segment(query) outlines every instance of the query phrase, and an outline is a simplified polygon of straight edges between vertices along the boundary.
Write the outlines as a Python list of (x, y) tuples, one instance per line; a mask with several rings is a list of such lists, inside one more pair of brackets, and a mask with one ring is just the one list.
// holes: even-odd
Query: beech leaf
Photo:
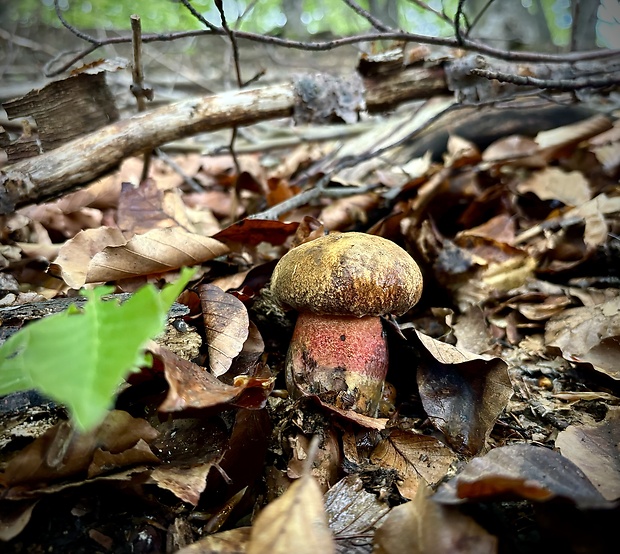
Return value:
[(249, 333), (249, 318), (247, 310), (243, 303), (234, 296), (225, 292), (213, 285), (202, 285), (200, 289), (200, 296), (203, 313), (209, 358), (209, 366), (214, 376), (221, 376), (229, 370), (233, 360), (242, 350)]
[(246, 554), (317, 554), (332, 554), (336, 552), (323, 504), (323, 497), (317, 482), (309, 475), (305, 475), (293, 483), (283, 495), (265, 507), (253, 524), (250, 541)]

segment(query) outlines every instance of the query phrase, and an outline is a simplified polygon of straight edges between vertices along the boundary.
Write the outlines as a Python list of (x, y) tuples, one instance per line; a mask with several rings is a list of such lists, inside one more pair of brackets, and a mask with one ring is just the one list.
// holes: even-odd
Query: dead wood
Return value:
[[(200, 133), (247, 125), (261, 121), (291, 116), (301, 102), (293, 82), (259, 88), (224, 93), (186, 100), (116, 122), (36, 157), (21, 161), (3, 169), (0, 174), (0, 214), (7, 214), (22, 206), (54, 198), (80, 187), (103, 175), (118, 166), (123, 159), (160, 146), (168, 142)], [(426, 68), (409, 68), (398, 74), (363, 80), (364, 98), (368, 111), (377, 112), (408, 100), (426, 98), (448, 92), (444, 70), (439, 67)]]

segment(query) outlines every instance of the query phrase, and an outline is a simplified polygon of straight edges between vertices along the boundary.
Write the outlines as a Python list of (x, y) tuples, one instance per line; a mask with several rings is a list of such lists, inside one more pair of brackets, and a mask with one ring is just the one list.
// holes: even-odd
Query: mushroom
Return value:
[(376, 416), (382, 393), (388, 365), (387, 343), (380, 316), (389, 314), (402, 315), (418, 302), (422, 291), (422, 277), (419, 267), (407, 252), (393, 242), (377, 236), (355, 232), (329, 234), (296, 247), (283, 256), (274, 269), (270, 287), (276, 300), (297, 310), (298, 316), (286, 359), (286, 379), (288, 392), (295, 398), (306, 395), (320, 395), (336, 406), (372, 416)]

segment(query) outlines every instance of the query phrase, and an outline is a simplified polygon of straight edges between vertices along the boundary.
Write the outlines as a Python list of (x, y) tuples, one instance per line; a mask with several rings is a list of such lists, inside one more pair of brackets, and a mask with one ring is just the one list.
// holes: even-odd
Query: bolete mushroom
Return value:
[(422, 291), (422, 277), (419, 267), (407, 252), (392, 241), (364, 233), (348, 232), (330, 234), (297, 246), (284, 255), (274, 269), (271, 286), (275, 299), (299, 312), (286, 360), (286, 379), (288, 392), (294, 397), (312, 394), (319, 395), (337, 406), (375, 417), (381, 397), (388, 365), (387, 343), (380, 316), (389, 314), (402, 315), (418, 302)]

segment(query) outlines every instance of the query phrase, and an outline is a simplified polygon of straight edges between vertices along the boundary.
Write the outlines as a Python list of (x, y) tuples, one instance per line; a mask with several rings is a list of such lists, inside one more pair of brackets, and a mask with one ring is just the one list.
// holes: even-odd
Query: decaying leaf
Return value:
[(569, 460), (553, 450), (528, 444), (516, 444), (495, 448), (483, 456), (472, 459), (456, 477), (441, 485), (434, 497), (436, 501), (451, 504), (467, 501), (485, 501), (510, 498), (519, 498), (542, 502), (557, 498), (571, 501), (580, 509), (595, 508), (610, 508), (614, 506), (604, 498), (581, 470)]
[(176, 554), (245, 554), (251, 531), (251, 527), (239, 527), (204, 537), (198, 541), (177, 551)]
[(596, 370), (606, 374), (616, 380), (620, 380), (620, 369), (617, 362), (620, 355), (620, 295), (613, 299), (598, 305), (568, 309), (552, 317), (547, 323), (545, 333), (545, 339), (548, 345), (556, 347), (560, 349), (564, 358), (570, 361), (577, 362), (590, 363)]
[(419, 489), (414, 499), (391, 510), (382, 526), (376, 531), (373, 552), (377, 554), (425, 554), (429, 553), (444, 554), (494, 554), (498, 550), (498, 539), (487, 532), (470, 517), (461, 513), (457, 509), (437, 503), (430, 497), (430, 492), (427, 486), (423, 485)]
[(588, 180), (578, 171), (566, 172), (558, 168), (550, 167), (535, 173), (528, 179), (522, 182), (517, 186), (517, 190), (521, 193), (532, 192), (542, 200), (558, 200), (568, 206), (579, 206), (591, 199), (591, 192)]
[(400, 479), (396, 486), (403, 497), (410, 499), (414, 498), (421, 484), (426, 483), (433, 485), (439, 482), (446, 474), (451, 464), (458, 460), (454, 453), (436, 438), (411, 431), (406, 431), (394, 429), (387, 438), (383, 439), (377, 446), (371, 456), (371, 461), (379, 466), (398, 471)]
[(123, 183), (118, 207), (117, 220), (119, 227), (124, 233), (135, 234), (143, 234), (153, 229), (159, 228), (180, 227), (189, 232), (195, 231), (186, 211), (186, 207), (182, 200), (178, 189), (165, 189), (160, 182), (153, 179), (146, 179), (136, 186), (128, 182)]
[[(147, 445), (157, 437), (157, 431), (143, 419), (134, 418), (125, 411), (115, 410), (110, 412), (104, 421), (92, 431), (83, 433), (76, 431), (69, 422), (64, 421), (56, 425), (21, 451), (9, 461), (3, 475), (4, 482), (11, 486), (29, 483), (33, 486), (77, 476), (97, 475), (103, 472), (102, 461), (106, 460), (105, 471), (110, 471), (139, 463), (156, 464), (159, 460)], [(113, 456), (105, 458), (106, 453)]]
[(97, 283), (167, 272), (186, 266), (192, 266), (212, 259), (228, 252), (228, 247), (217, 240), (188, 232), (178, 228), (155, 229), (126, 240), (118, 229), (101, 228), (80, 233), (63, 245), (54, 266), (54, 271), (62, 277), (70, 287), (79, 288), (86, 283)]
[(295, 233), (299, 223), (286, 223), (278, 221), (254, 219), (244, 219), (218, 232), (213, 238), (219, 241), (232, 242), (255, 246), (262, 242), (268, 242), (275, 245), (283, 244), (287, 239)]
[(209, 364), (212, 374), (219, 377), (228, 371), (234, 359), (241, 351), (249, 333), (249, 318), (247, 310), (242, 302), (234, 296), (223, 291), (217, 286), (204, 284), (200, 288), (200, 294), (209, 358)]
[(252, 394), (252, 390), (258, 393), (260, 400), (254, 399), (253, 404), (258, 409), (266, 400), (273, 387), (274, 379), (270, 377), (246, 379), (240, 379), (236, 385), (231, 386), (220, 381), (203, 368), (194, 363), (181, 358), (159, 345), (152, 342), (148, 349), (164, 364), (164, 373), (169, 386), (169, 390), (165, 400), (158, 408), (163, 412), (174, 412), (194, 408), (204, 408), (225, 405), (231, 403), (241, 402), (244, 394)]
[(221, 461), (229, 443), (228, 435), (224, 424), (217, 418), (186, 418), (166, 421), (159, 426), (161, 435), (154, 443), (158, 450), (162, 459), (162, 464), (154, 468), (147, 481), (171, 492), (178, 498), (193, 505), (197, 504), (207, 484), (207, 479), (211, 469)]
[(250, 542), (247, 549), (247, 554), (317, 554), (335, 554), (335, 547), (325, 511), (321, 491), (313, 477), (306, 475), (297, 480), (281, 497), (266, 506), (256, 519), (252, 527)]
[(358, 475), (351, 475), (342, 479), (331, 488), (325, 495), (325, 508), (331, 529), (337, 542), (338, 552), (367, 552), (366, 546), (370, 544), (375, 531), (382, 523), (390, 510), (387, 504), (378, 499), (377, 496), (364, 490), (362, 481)]
[(604, 420), (597, 424), (580, 426), (572, 425), (558, 434), (555, 444), (564, 456), (578, 466), (606, 499), (611, 501), (620, 499), (620, 407), (610, 407)]
[(434, 339), (416, 331), (416, 335), (427, 354), (418, 369), (418, 385), (423, 406), (431, 421), (445, 436), (448, 443), (457, 451), (471, 456), (482, 449), (499, 415), (505, 408), (513, 392), (507, 369), (507, 364), (499, 358), (478, 355), (471, 352), (460, 350), (451, 345)]

